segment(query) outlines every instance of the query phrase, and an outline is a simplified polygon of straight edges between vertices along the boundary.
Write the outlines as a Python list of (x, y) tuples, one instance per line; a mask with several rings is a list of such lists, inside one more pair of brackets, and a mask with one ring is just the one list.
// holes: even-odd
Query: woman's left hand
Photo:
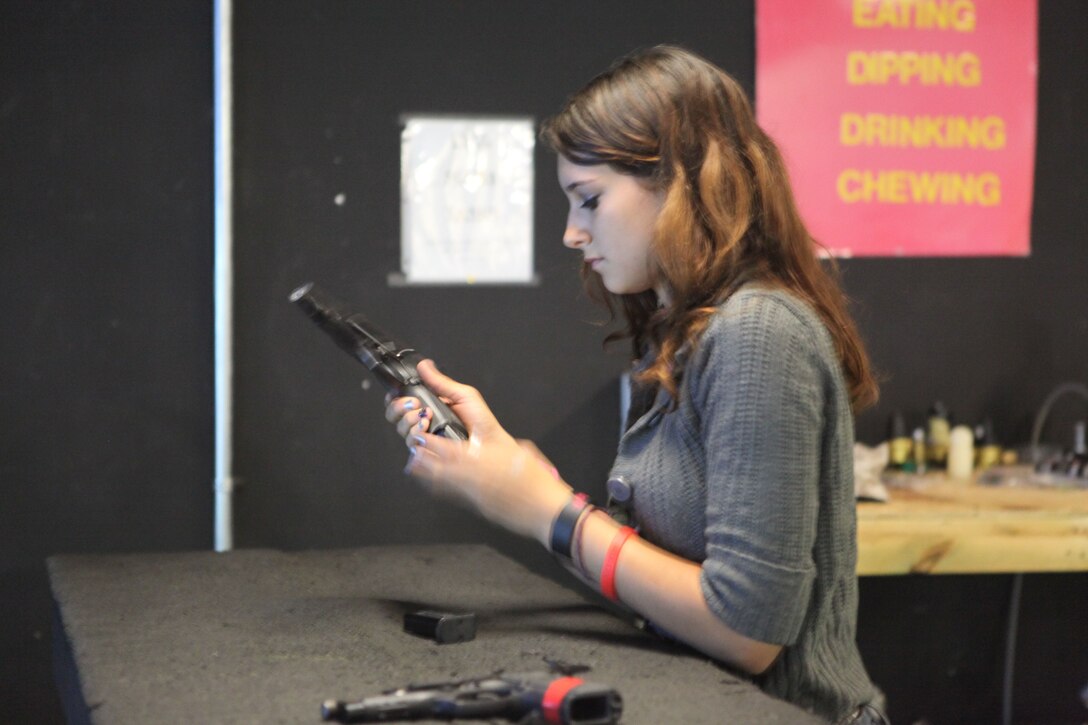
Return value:
[(485, 518), (516, 533), (534, 538), (548, 546), (552, 522), (571, 497), (571, 488), (557, 478), (532, 443), (517, 441), (500, 426), (477, 390), (455, 381), (439, 372), (431, 361), (423, 361), (417, 368), (426, 386), (446, 400), (468, 429), (470, 436), (467, 442), (453, 440), (416, 430), (405, 439), (413, 452), (405, 470), (436, 494), (450, 496), (467, 504)]

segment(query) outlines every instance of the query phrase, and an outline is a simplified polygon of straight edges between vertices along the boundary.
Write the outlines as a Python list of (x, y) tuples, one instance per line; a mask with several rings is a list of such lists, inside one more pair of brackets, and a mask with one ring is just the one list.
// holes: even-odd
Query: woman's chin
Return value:
[(645, 286), (629, 285), (624, 285), (610, 284), (608, 280), (603, 279), (602, 282), (606, 290), (615, 295), (633, 295), (640, 294), (649, 290), (650, 288)]

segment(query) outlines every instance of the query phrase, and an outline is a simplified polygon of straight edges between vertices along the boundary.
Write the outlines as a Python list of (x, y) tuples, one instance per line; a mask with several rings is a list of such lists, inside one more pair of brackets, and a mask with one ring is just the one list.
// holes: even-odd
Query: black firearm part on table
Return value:
[(447, 720), (501, 718), (518, 723), (554, 723), (560, 725), (609, 725), (619, 722), (623, 706), (621, 694), (610, 686), (586, 681), (576, 675), (590, 668), (580, 665), (553, 666), (551, 670), (518, 674), (493, 673), (482, 677), (406, 686), (354, 702), (331, 700), (322, 703), (322, 720), (340, 722), (384, 722), (429, 719)]

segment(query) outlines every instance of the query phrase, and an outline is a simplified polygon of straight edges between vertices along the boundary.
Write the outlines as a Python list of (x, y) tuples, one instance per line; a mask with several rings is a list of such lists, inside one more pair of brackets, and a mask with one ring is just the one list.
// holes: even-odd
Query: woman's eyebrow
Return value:
[(581, 180), (572, 182), (564, 187), (567, 192), (572, 192), (579, 187), (589, 183), (593, 180)]

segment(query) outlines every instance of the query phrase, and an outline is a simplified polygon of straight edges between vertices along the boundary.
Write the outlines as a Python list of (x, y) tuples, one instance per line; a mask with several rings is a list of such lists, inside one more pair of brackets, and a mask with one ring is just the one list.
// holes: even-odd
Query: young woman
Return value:
[(816, 247), (798, 215), (781, 156), (755, 120), (743, 90), (729, 75), (691, 52), (665, 45), (628, 56), (589, 83), (543, 128), (543, 137), (558, 153), (558, 181), (571, 202), (563, 244), (583, 254), (586, 287), (612, 310), (621, 309), (636, 357), (634, 406), (611, 473), (637, 533), (574, 495), (531, 445), (514, 440), (501, 426), (476, 390), (444, 376), (428, 361), (419, 367), (425, 384), (447, 399), (472, 433), (466, 444), (427, 434), (428, 414), (412, 397), (390, 400), (386, 413), (412, 450), (406, 471), (436, 493), (457, 497), (487, 519), (551, 548), (590, 581), (670, 635), (755, 678), (764, 690), (837, 722), (884, 722), (855, 643), (857, 597), (854, 493), (852, 479), (853, 412), (873, 402), (877, 392), (861, 342), (836, 282), (817, 259)]

